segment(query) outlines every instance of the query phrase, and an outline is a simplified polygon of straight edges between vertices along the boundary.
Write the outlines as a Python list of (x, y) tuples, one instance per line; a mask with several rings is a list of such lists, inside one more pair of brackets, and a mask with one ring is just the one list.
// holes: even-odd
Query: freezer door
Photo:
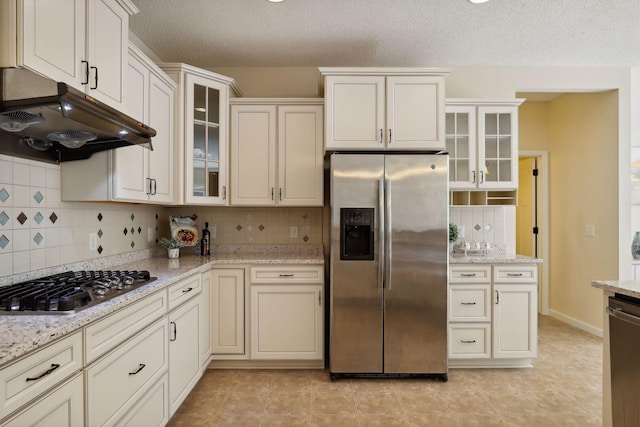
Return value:
[(385, 233), (387, 260), (385, 271), (384, 373), (426, 373), (441, 374), (447, 372), (447, 319), (448, 241), (448, 156), (424, 155), (388, 155), (385, 159), (386, 226)]
[[(384, 157), (380, 155), (342, 155), (334, 154), (331, 158), (331, 246), (330, 269), (330, 369), (332, 373), (381, 373), (383, 368), (382, 357), (383, 353), (382, 266), (380, 255), (381, 241), (380, 225), (382, 212), (380, 208), (382, 204), (381, 196), (384, 162)], [(355, 214), (370, 212), (373, 208), (373, 260), (365, 256), (347, 257), (341, 256), (341, 212)], [(343, 226), (351, 226), (358, 221), (350, 223), (343, 218), (342, 222)], [(366, 251), (366, 248), (360, 249), (356, 246), (356, 252)]]

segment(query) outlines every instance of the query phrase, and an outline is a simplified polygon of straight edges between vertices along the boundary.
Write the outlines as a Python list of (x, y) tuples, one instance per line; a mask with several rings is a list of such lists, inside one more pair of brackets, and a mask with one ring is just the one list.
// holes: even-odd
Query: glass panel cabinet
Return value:
[(181, 176), (184, 182), (182, 199), (184, 204), (213, 205), (229, 205), (228, 188), (228, 121), (229, 95), (241, 95), (233, 79), (214, 73), (184, 64), (162, 64), (162, 68), (177, 81), (183, 102), (178, 104), (179, 114), (183, 119), (182, 124), (183, 130), (182, 139), (184, 143), (184, 172)]
[(518, 189), (518, 107), (525, 100), (494, 101), (466, 99), (448, 99), (446, 107), (446, 146), (450, 156), (450, 189)]

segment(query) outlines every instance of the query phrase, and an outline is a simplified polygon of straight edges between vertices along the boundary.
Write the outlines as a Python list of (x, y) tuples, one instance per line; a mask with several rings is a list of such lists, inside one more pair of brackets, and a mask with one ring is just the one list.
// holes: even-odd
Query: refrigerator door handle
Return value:
[(386, 223), (384, 224), (385, 230), (385, 286), (387, 289), (391, 289), (391, 277), (392, 241), (391, 237), (392, 233), (391, 198), (392, 196), (391, 187), (391, 183), (389, 180), (385, 180), (385, 217)]
[(384, 261), (385, 259), (384, 254), (385, 240), (384, 233), (382, 232), (385, 222), (385, 207), (384, 202), (385, 198), (384, 185), (384, 179), (380, 178), (378, 184), (378, 223), (376, 229), (378, 237), (378, 283), (377, 287), (380, 289), (384, 289)]

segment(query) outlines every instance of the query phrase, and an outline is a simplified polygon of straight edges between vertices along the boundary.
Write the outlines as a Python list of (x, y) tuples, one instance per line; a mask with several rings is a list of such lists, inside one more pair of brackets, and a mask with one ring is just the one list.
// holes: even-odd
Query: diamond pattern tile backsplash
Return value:
[(456, 224), (459, 228), (459, 240), (463, 239), (468, 242), (474, 241), (479, 242), (485, 241), (495, 245), (504, 246), (507, 253), (515, 253), (515, 242), (516, 238), (515, 233), (515, 206), (455, 206), (450, 208), (450, 222)]
[[(61, 265), (156, 247), (157, 214), (162, 207), (128, 204), (62, 202), (61, 194), (60, 166), (51, 164), (0, 155), (0, 276), (12, 275)], [(97, 249), (89, 250), (89, 233), (97, 234)], [(128, 236), (121, 233), (126, 226)]]

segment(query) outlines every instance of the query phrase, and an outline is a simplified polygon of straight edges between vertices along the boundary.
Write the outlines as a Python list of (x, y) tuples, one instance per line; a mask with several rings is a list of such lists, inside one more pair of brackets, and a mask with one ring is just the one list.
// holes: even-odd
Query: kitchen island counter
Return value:
[[(204, 272), (218, 265), (239, 264), (324, 264), (322, 245), (221, 245), (212, 247), (212, 254), (208, 256), (192, 256), (192, 248), (184, 248), (180, 258), (170, 259), (163, 255), (122, 263), (122, 256), (118, 258), (121, 263), (110, 265), (103, 260), (96, 260), (95, 265), (90, 261), (59, 267), (42, 273), (41, 276), (82, 269), (140, 270), (148, 270), (157, 280), (100, 304), (72, 314), (39, 315), (0, 314), (0, 329), (3, 335), (3, 340), (0, 344), (0, 367), (63, 336), (78, 330), (83, 327), (126, 306), (163, 289), (193, 274)], [(14, 282), (31, 279), (28, 277), (23, 279), (17, 278)]]
[(592, 286), (609, 292), (617, 293), (637, 298), (640, 298), (640, 281), (629, 280), (623, 281), (610, 281), (598, 280), (596, 281), (592, 281)]

